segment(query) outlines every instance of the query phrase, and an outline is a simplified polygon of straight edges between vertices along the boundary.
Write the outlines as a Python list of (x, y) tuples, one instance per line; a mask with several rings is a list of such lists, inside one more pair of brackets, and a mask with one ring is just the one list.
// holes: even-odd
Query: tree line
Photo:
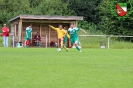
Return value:
[[(3, 24), (7, 22), (8, 26), (10, 25), (9, 20), (10, 19), (21, 14), (25, 14), (42, 15), (52, 15), (71, 16), (82, 16), (84, 17), (84, 21), (80, 21), (79, 24), (79, 26), (84, 28), (85, 29), (89, 30), (90, 27), (89, 26), (95, 27), (96, 30), (100, 30), (101, 31), (105, 34), (114, 35), (133, 35), (133, 13), (133, 9), (128, 9), (132, 7), (133, 7), (133, 0), (0, 0), (0, 26), (1, 28)], [(111, 13), (117, 12), (116, 11), (115, 5), (117, 2), (121, 2), (122, 3), (127, 2), (128, 7), (127, 12), (128, 14), (128, 12), (132, 13), (128, 17), (123, 19), (119, 19)], [(133, 39), (131, 38), (125, 38), (125, 40), (128, 40), (133, 41)], [(114, 2), (111, 6), (112, 1)]]

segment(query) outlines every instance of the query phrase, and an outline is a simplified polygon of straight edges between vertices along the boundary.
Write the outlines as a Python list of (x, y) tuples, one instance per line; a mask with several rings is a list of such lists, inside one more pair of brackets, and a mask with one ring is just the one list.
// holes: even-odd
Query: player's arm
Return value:
[(66, 30), (64, 30), (64, 34), (67, 35), (67, 36), (70, 40), (70, 36)]
[(30, 31), (32, 32), (32, 27)]
[(53, 26), (49, 25), (50, 28), (56, 31), (58, 31), (56, 30), (58, 29)]
[(88, 33), (84, 30), (82, 29), (81, 29), (80, 30), (86, 34)]
[(66, 34), (69, 39), (70, 39), (70, 35), (68, 33)]
[(5, 28), (2, 28), (2, 32), (7, 32), (3, 29)]
[(65, 33), (70, 40), (70, 36), (66, 30)]
[(27, 34), (28, 28), (26, 28), (26, 36), (28, 39), (28, 32)]

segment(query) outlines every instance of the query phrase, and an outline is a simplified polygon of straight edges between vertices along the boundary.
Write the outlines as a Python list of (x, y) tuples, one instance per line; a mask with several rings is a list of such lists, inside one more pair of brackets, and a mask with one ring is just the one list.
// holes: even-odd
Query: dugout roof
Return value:
[(9, 20), (9, 22), (11, 22), (17, 19), (25, 19), (38, 20), (69, 20), (67, 21), (72, 20), (83, 20), (83, 16), (53, 16), (39, 15), (20, 15), (16, 17)]

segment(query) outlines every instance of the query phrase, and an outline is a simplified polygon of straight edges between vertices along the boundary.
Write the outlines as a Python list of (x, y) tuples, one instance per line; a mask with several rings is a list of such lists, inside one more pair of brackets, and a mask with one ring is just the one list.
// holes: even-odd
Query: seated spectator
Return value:
[(35, 41), (36, 46), (40, 47), (41, 45), (41, 38), (38, 32), (37, 32), (35, 36), (34, 37), (34, 43)]

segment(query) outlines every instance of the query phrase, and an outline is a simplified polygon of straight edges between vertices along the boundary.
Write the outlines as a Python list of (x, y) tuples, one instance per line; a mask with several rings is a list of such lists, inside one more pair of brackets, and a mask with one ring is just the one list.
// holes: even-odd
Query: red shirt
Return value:
[(40, 35), (36, 35), (34, 38), (35, 42), (37, 40), (41, 41), (41, 39)]
[(2, 36), (9, 36), (9, 31), (8, 27), (3, 27), (2, 30)]

